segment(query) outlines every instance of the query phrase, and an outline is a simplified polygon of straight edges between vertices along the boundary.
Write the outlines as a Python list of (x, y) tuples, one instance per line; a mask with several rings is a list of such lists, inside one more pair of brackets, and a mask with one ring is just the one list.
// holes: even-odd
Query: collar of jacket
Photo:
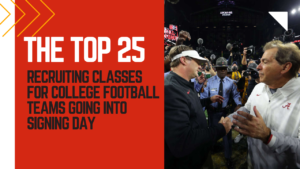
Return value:
[(172, 71), (171, 71), (169, 75), (169, 76), (173, 76), (171, 78), (175, 80), (180, 84), (184, 86), (188, 87), (192, 89), (194, 89), (194, 83), (192, 82), (190, 81), (192, 80), (188, 81), (186, 80), (177, 74)]

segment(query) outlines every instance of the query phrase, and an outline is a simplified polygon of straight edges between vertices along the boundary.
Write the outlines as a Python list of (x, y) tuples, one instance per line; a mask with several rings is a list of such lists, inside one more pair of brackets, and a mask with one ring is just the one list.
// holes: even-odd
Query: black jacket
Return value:
[(202, 105), (207, 106), (211, 103), (210, 98), (200, 100), (195, 91), (193, 83), (187, 81), (173, 72), (171, 72), (165, 79), (165, 83), (164, 87), (165, 91), (165, 169), (199, 169), (204, 163), (210, 148), (215, 142), (226, 134), (225, 128), (222, 124), (209, 128), (207, 124), (205, 115), (203, 111)]
[(248, 98), (250, 96), (254, 88), (258, 83), (256, 83), (256, 81), (252, 79), (248, 81), (248, 86), (246, 90)]

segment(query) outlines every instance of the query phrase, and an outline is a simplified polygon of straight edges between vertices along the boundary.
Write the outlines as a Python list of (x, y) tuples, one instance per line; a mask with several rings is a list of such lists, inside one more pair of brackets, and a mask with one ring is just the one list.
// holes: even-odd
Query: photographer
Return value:
[(211, 63), (208, 58), (205, 57), (205, 59), (209, 62), (205, 63), (206, 67), (205, 65), (205, 71), (206, 75), (210, 75), (211, 76), (207, 77), (207, 79), (216, 75), (216, 73), (213, 68)]
[(247, 94), (247, 97), (250, 96), (254, 88), (259, 82), (259, 75), (257, 69), (256, 69), (258, 65), (255, 63), (250, 63), (247, 70), (246, 75), (248, 75), (248, 86), (246, 90)]
[(197, 93), (198, 93), (198, 97), (200, 97), (201, 90), (203, 87), (205, 80), (206, 82), (205, 74), (206, 73), (202, 72), (202, 70), (201, 66), (199, 66), (198, 71), (198, 76), (192, 79), (191, 78), (191, 82), (195, 83), (194, 84), (194, 88)]
[[(256, 70), (257, 64), (256, 65), (255, 61), (251, 60), (250, 62), (249, 60), (248, 66), (247, 66), (244, 61), (243, 64), (244, 66), (244, 63), (246, 67), (248, 67), (243, 75), (246, 76), (247, 76), (248, 80), (248, 86), (246, 90), (247, 98), (249, 97), (252, 92), (252, 91), (254, 88), (259, 82), (259, 77), (257, 69)], [(244, 52), (243, 52), (246, 59), (247, 53), (247, 48), (244, 48)]]
[(236, 63), (238, 69), (237, 71), (241, 72), (242, 70), (242, 63), (241, 65), (242, 60), (245, 60), (245, 55), (242, 56), (240, 52), (239, 51), (239, 45), (238, 47), (237, 43), (232, 43), (234, 44), (229, 43), (226, 45), (226, 49), (230, 52), (230, 55), (228, 59), (227, 58), (228, 65), (233, 65), (233, 62), (237, 62)]
[(235, 61), (234, 60), (232, 67), (231, 65), (232, 75), (231, 79), (232, 79), (238, 82), (241, 78), (241, 75), (239, 71), (238, 70), (237, 62)]

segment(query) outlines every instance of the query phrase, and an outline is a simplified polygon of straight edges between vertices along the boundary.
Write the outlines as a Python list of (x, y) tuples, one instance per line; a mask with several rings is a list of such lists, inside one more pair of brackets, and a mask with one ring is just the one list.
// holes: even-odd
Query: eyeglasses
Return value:
[(190, 59), (194, 60), (198, 65), (203, 66), (204, 66), (204, 62), (200, 60), (192, 58)]

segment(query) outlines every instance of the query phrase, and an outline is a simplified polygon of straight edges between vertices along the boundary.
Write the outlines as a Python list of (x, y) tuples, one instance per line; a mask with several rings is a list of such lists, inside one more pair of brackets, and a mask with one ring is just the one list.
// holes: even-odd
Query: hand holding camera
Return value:
[(247, 56), (247, 47), (245, 47), (243, 51), (243, 55), (246, 56)]

